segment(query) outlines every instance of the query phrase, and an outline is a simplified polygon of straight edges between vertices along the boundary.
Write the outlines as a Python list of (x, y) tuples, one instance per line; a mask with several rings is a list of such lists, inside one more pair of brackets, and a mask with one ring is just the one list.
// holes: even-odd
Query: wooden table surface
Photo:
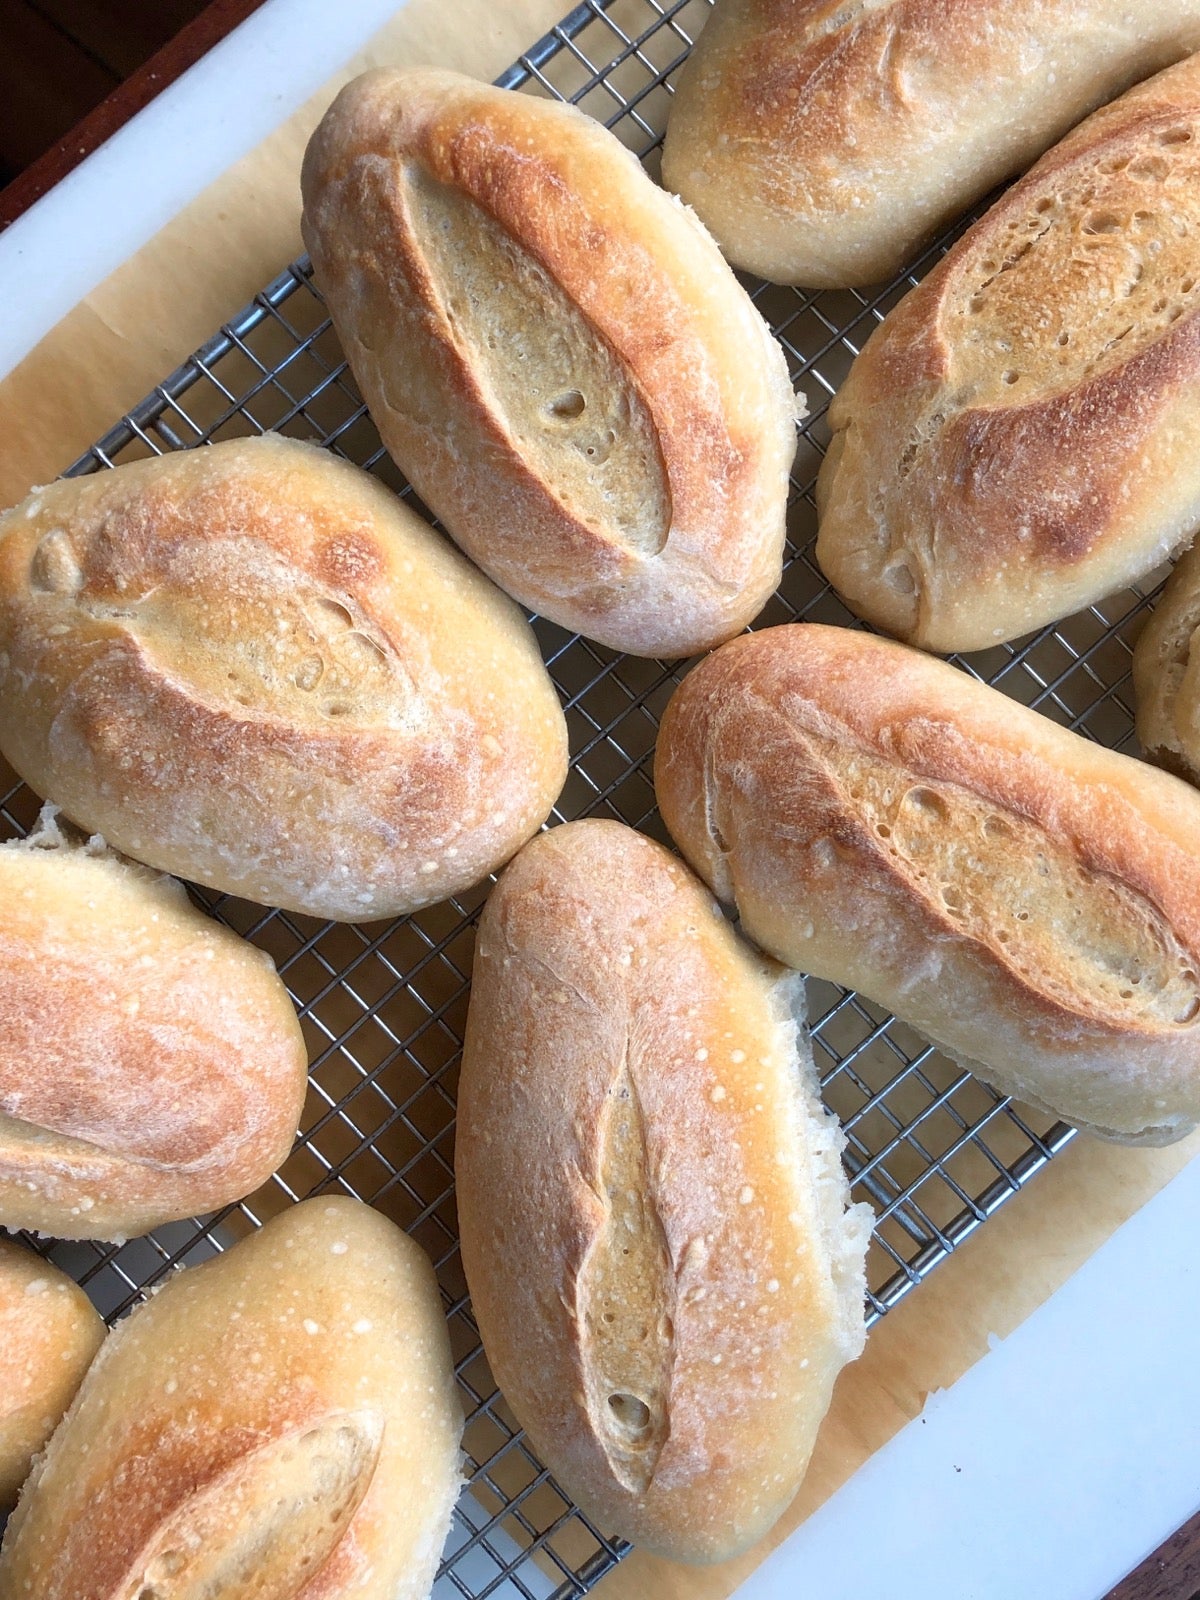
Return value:
[(1106, 1600), (1200, 1600), (1200, 1513), (1198, 1513), (1111, 1591)]
[[(300, 251), (298, 165), (307, 136), (339, 84), (367, 65), (435, 62), (491, 79), (561, 16), (565, 0), (411, 0), (360, 55), (271, 136), (202, 194), (60, 323), (0, 385), (0, 505), (10, 503), (60, 471)], [(1120, 1149), (1080, 1138), (873, 1330), (865, 1356), (842, 1376), (806, 1484), (771, 1539), (739, 1561), (697, 1572), (635, 1553), (598, 1586), (599, 1600), (723, 1600), (767, 1552), (922, 1408), (930, 1391), (948, 1386), (985, 1353), (990, 1334), (1007, 1335), (1200, 1149), (1200, 1135), (1165, 1150)], [(1120, 1600), (1190, 1600), (1196, 1586), (1196, 1529), (1181, 1538), (1183, 1580), (1157, 1574), (1160, 1587), (1122, 1588)]]
[(264, 0), (213, 0), (201, 7), (196, 0), (17, 0), (0, 0), (0, 103), (5, 109), (0, 139), (0, 228), (6, 227), (264, 2)]

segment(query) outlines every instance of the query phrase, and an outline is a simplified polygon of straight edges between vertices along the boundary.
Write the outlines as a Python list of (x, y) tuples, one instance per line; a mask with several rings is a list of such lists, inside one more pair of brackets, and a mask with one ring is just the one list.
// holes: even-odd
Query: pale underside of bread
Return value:
[(83, 1291), (59, 1269), (30, 1252), (0, 1238), (0, 1514), (9, 1509), (29, 1472), (33, 1458), (42, 1449), (70, 1402), (105, 1333), (104, 1324)]
[(833, 439), (818, 483), (818, 560), (830, 581), (859, 615), (909, 642), (937, 651), (982, 649), (1069, 614), (1135, 582), (1190, 539), (1200, 518), (1200, 252), (1200, 58), (1192, 58), (1131, 91), (1078, 128), (1005, 195), (884, 321), (860, 354), (830, 411)]
[(665, 819), (686, 856), (722, 897), (736, 904), (748, 935), (790, 965), (864, 992), (988, 1080), (1108, 1138), (1157, 1143), (1181, 1137), (1200, 1117), (1200, 798), (1177, 780), (1087, 742), (942, 663), (864, 634), (807, 625), (768, 631), (726, 647), (692, 674), (666, 710), (656, 761), (656, 788)]
[(32, 1593), (49, 1600), (258, 1600), (265, 1595), (305, 1600), (426, 1600), (459, 1486), (461, 1420), (441, 1304), (431, 1267), (416, 1245), (371, 1209), (344, 1199), (319, 1198), (292, 1208), (216, 1260), (180, 1273), (112, 1333), (29, 1483), (5, 1537), (0, 1572), (5, 1594)]
[(766, 1532), (799, 1484), (838, 1369), (862, 1350), (863, 1256), (872, 1218), (867, 1207), (848, 1207), (840, 1130), (821, 1105), (802, 1023), (803, 985), (740, 944), (703, 888), (660, 847), (614, 823), (588, 822), (557, 828), (525, 848), (492, 895), (480, 932), (460, 1091), (456, 1163), (464, 1264), (488, 1358), (504, 1394), (556, 1476), (604, 1526), (676, 1560), (722, 1560)]
[(679, 77), (664, 144), (663, 181), (697, 209), (731, 261), (772, 281), (831, 287), (882, 282), (914, 256), (925, 239), (999, 182), (1021, 170), (1102, 101), (1200, 47), (1199, 0), (1162, 0), (1150, 7), (1119, 0), (805, 0), (721, 0)]
[(163, 870), (267, 904), (350, 921), (402, 914), (478, 881), (507, 858), (547, 815), (566, 773), (566, 724), (531, 630), (516, 608), (381, 484), (329, 452), (277, 436), (218, 444), (51, 485), (0, 519), (0, 683), (7, 705), (0, 746), (18, 772), (84, 828)]
[(1181, 557), (1135, 647), (1132, 668), (1137, 704), (1137, 734), (1148, 758), (1196, 784), (1200, 781), (1200, 546), (1194, 546)]
[(489, 88), (454, 74), (421, 70), (367, 74), (343, 91), (310, 144), (304, 165), (305, 236), (342, 342), (387, 448), (455, 539), (503, 588), (551, 620), (638, 655), (685, 656), (735, 634), (756, 614), (778, 582), (797, 405), (782, 351), (700, 225), (652, 182), (612, 135), (575, 109)]
[(0, 933), (0, 1225), (68, 1237), (124, 1239), (166, 1221), (216, 1209), (258, 1188), (288, 1155), (300, 1116), (307, 1082), (307, 1048), (290, 1000), (268, 957), (191, 906), (181, 885), (65, 830), (49, 806), (29, 838), (0, 846), (0, 884), (6, 909)]

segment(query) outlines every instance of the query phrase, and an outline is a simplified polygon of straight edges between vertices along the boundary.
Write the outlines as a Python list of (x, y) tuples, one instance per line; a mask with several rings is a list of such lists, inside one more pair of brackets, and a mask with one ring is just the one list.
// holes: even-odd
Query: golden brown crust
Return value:
[(426, 1600), (458, 1488), (461, 1421), (440, 1299), (430, 1265), (417, 1246), (370, 1208), (341, 1198), (319, 1198), (291, 1208), (221, 1257), (179, 1274), (113, 1333), (36, 1470), (5, 1536), (0, 1572), (4, 1594), (36, 1593), (44, 1600), (124, 1600), (170, 1581), (172, 1600), (243, 1599), (269, 1592), (307, 1600)]
[(83, 1291), (60, 1270), (34, 1254), (0, 1238), (0, 1512), (10, 1509), (37, 1453), (42, 1450), (71, 1401), (105, 1334), (104, 1324)]
[(307, 1049), (291, 1001), (268, 956), (193, 908), (181, 886), (100, 848), (70, 841), (49, 817), (30, 841), (0, 846), (0, 1100), (0, 1225), (72, 1238), (125, 1239), (168, 1221), (218, 1209), (258, 1188), (288, 1156), (300, 1117), (307, 1084)]
[(1138, 8), (1117, 0), (825, 0), (721, 0), (679, 78), (664, 145), (663, 181), (696, 209), (731, 261), (773, 281), (832, 287), (880, 282), (892, 276), (932, 233), (1005, 178), (1023, 169), (1099, 103), (1200, 47), (1200, 2), (1169, 0)]
[(369, 73), (341, 91), (309, 146), (304, 166), (305, 236), (345, 349), (386, 445), (458, 543), (508, 591), (561, 624), (634, 654), (680, 656), (730, 637), (755, 615), (778, 582), (796, 408), (781, 351), (703, 230), (655, 186), (612, 135), (572, 108), (485, 87), (455, 74), (422, 69)]
[(567, 767), (565, 721), (528, 626), (514, 607), (382, 486), (328, 452), (269, 436), (211, 446), (48, 487), (0, 519), (0, 686), (8, 705), (0, 746), (19, 773), (85, 828), (152, 866), (264, 903), (348, 921), (405, 913), (475, 883), (500, 864), (541, 824), (558, 793)]
[(1061, 617), (1135, 582), (1191, 536), (1200, 512), (1200, 409), (1194, 399), (1200, 360), (1200, 280), (1189, 235), (1200, 225), (1200, 57), (1164, 72), (1089, 119), (1008, 192), (889, 317), (869, 341), (830, 410), (834, 441), (820, 475), (818, 561), (855, 612), (911, 643), (936, 651), (981, 649)]
[(615, 823), (588, 821), (555, 828), (525, 847), (492, 894), (480, 927), (459, 1097), (456, 1166), (463, 1262), (489, 1362), (504, 1394), (557, 1478), (604, 1527), (676, 1559), (702, 1561), (728, 1557), (767, 1531), (799, 1485), (838, 1370), (862, 1348), (863, 1255), (871, 1218), (865, 1206), (847, 1210), (839, 1131), (820, 1106), (811, 1060), (802, 1068), (795, 1011), (802, 987), (740, 942), (702, 886), (663, 848)]
[(1144, 751), (1151, 760), (1195, 784), (1200, 782), (1200, 546), (1193, 545), (1180, 559), (1140, 637), (1133, 655), (1132, 670), (1137, 702), (1137, 732)]
[(740, 913), (746, 932), (779, 958), (883, 1003), (996, 1086), (1112, 1138), (1160, 1143), (1186, 1133), (1200, 1115), (1200, 800), (1180, 782), (1086, 741), (942, 663), (863, 633), (803, 625), (769, 630), (728, 645), (694, 671), (668, 706), (660, 736), (654, 781), (664, 818), (690, 862)]

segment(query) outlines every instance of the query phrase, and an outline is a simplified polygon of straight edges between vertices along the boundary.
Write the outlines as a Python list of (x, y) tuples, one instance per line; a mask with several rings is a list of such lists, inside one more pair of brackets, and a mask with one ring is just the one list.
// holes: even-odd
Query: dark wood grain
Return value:
[(33, 8), (55, 24), (79, 46), (123, 80), (185, 28), (205, 7), (205, 0), (27, 0)]
[(1200, 1513), (1197, 1514), (1109, 1593), (1105, 1600), (1200, 1600)]
[(114, 91), (121, 75), (102, 66), (24, 0), (0, 0), (0, 162), (7, 173), (16, 173), (41, 154), (48, 144), (61, 136), (92, 105)]
[[(104, 84), (105, 99), (0, 191), (0, 230), (12, 222), (108, 138), (261, 5), (264, 0), (212, 0), (206, 9), (110, 94), (111, 77)], [(4, 24), (8, 6), (15, 11), (24, 0), (0, 0), (0, 106), (5, 106), (12, 91), (6, 89), (3, 71), (9, 42)], [(93, 71), (102, 71), (91, 62)]]

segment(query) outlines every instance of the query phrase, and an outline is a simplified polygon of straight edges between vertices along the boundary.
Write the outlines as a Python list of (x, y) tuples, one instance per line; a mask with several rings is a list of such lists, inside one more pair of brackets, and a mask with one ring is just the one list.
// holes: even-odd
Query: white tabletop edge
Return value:
[(738, 1592), (738, 1600), (795, 1600), (800, 1594), (847, 1600), (884, 1593), (898, 1600), (1098, 1600), (1200, 1508), (1200, 1266), (1194, 1241), (1200, 1226), (1200, 1160), (1195, 1160), (1117, 1231), (1065, 1285), (950, 1389), (931, 1396), (926, 1408), (779, 1548)]
[(354, 0), (354, 5), (330, 7), (328, 0), (266, 0), (262, 6), (0, 234), (0, 287), (6, 304), (21, 311), (0, 320), (0, 377), (8, 373), (60, 320), (214, 180), (268, 136), (403, 7), (402, 0)]

